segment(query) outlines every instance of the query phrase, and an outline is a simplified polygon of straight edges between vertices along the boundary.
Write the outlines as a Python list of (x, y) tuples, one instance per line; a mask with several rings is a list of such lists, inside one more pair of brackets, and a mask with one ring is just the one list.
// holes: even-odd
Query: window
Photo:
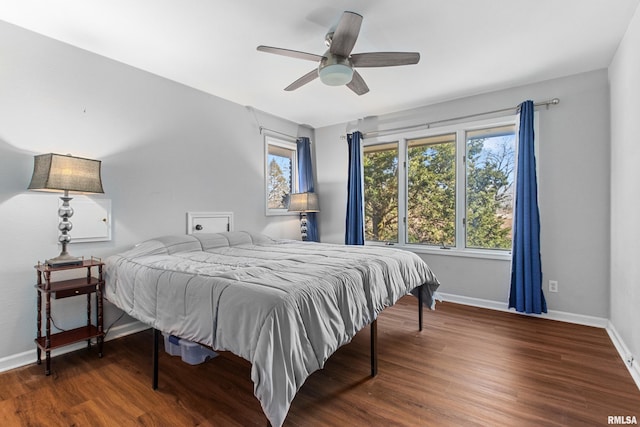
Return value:
[(270, 215), (287, 214), (290, 194), (297, 192), (297, 147), (295, 142), (280, 139), (267, 135), (265, 138), (265, 172), (266, 214)]
[(466, 247), (511, 250), (515, 171), (515, 152), (516, 146), (515, 125), (508, 125), (475, 130), (466, 132)]
[(364, 147), (363, 160), (364, 177), (365, 219), (365, 240), (374, 241), (398, 242), (398, 142), (376, 145)]
[(455, 218), (456, 194), (455, 186), (456, 182), (456, 133), (412, 139), (407, 141), (408, 168), (407, 175), (407, 242), (420, 244), (450, 246), (455, 246), (456, 241), (455, 236), (456, 229)]
[(407, 244), (434, 248), (480, 251), (509, 251), (511, 247), (515, 174), (516, 116), (489, 121), (470, 123), (396, 136), (390, 141), (366, 141), (363, 152), (365, 212), (365, 237), (367, 241)]

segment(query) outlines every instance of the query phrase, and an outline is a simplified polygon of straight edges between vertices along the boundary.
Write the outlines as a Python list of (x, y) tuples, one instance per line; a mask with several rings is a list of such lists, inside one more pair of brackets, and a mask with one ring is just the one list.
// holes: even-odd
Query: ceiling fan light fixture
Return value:
[(339, 86), (344, 85), (352, 81), (353, 73), (353, 69), (347, 65), (341, 64), (332, 64), (324, 67), (319, 70), (319, 77), (322, 82), (327, 85), (332, 86)]

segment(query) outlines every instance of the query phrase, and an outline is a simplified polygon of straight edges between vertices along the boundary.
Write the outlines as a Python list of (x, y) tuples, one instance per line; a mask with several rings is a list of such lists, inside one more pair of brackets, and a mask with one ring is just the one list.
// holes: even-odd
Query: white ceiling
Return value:
[[(70, 44), (241, 104), (250, 106), (299, 123), (319, 127), (504, 88), (607, 67), (640, 0), (348, 0), (252, 0), (0, 0), (0, 19)], [(364, 19), (353, 53), (377, 51), (418, 51), (422, 59), (418, 65), (359, 69), (370, 88), (369, 93), (359, 97), (345, 87), (329, 87), (316, 80), (293, 92), (286, 92), (282, 89), (315, 67), (312, 62), (257, 51), (256, 47), (261, 44), (320, 54), (325, 53), (324, 36), (345, 10), (359, 12)]]

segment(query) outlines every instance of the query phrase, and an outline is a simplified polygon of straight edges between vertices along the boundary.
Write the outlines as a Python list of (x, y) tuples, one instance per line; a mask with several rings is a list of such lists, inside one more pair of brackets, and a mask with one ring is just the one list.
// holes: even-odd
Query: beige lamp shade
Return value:
[(290, 194), (290, 201), (288, 211), (293, 212), (319, 212), (319, 206), (317, 194), (309, 192), (304, 193), (296, 193)]
[(101, 180), (101, 161), (65, 155), (49, 153), (34, 156), (34, 168), (32, 178), (28, 189), (42, 191), (70, 191), (82, 193), (104, 193)]

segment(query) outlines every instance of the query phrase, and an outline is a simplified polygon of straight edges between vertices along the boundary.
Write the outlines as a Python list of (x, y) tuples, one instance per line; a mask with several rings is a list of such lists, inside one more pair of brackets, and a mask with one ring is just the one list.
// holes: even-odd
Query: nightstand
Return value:
[[(102, 357), (104, 336), (103, 327), (103, 290), (104, 284), (103, 269), (104, 263), (97, 259), (92, 258), (76, 265), (52, 266), (45, 264), (39, 264), (35, 266), (37, 273), (37, 337), (35, 341), (37, 348), (37, 364), (41, 364), (42, 351), (45, 352), (46, 363), (45, 374), (50, 375), (51, 371), (50, 367), (51, 361), (50, 352), (54, 349), (78, 342), (86, 340), (90, 349), (93, 337), (97, 340), (98, 356)], [(81, 295), (86, 295), (86, 304), (87, 325), (82, 327), (51, 334), (51, 298), (60, 299)], [(53, 274), (76, 269), (86, 269), (86, 277), (61, 280), (52, 280)], [(96, 309), (95, 324), (91, 320), (91, 297), (95, 293)], [(43, 295), (45, 300), (45, 335), (42, 334), (42, 303)]]

